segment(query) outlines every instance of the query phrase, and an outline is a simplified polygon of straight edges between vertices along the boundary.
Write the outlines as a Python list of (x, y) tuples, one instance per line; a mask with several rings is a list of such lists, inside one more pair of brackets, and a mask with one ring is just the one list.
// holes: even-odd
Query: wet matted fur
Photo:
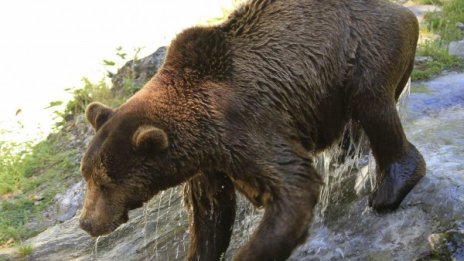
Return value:
[(96, 133), (82, 161), (82, 172), (88, 187), (80, 226), (94, 236), (108, 233), (127, 220), (127, 211), (141, 205), (161, 190), (184, 183), (185, 202), (190, 214), (190, 235), (189, 260), (218, 260), (226, 250), (230, 239), (235, 213), (235, 190), (241, 192), (256, 206), (265, 208), (264, 217), (248, 243), (235, 254), (235, 260), (285, 260), (296, 246), (305, 240), (322, 183), (312, 164), (312, 156), (340, 140), (344, 128), (349, 120), (357, 121), (367, 134), (377, 163), (378, 181), (368, 203), (377, 211), (394, 210), (425, 173), (425, 164), (419, 152), (406, 138), (394, 104), (411, 74), (418, 35), (418, 25), (415, 16), (405, 8), (383, 0), (254, 0), (240, 7), (223, 24), (212, 27), (196, 27), (183, 31), (172, 41), (162, 68), (145, 86), (121, 107), (112, 109), (98, 103), (89, 104), (86, 114)]

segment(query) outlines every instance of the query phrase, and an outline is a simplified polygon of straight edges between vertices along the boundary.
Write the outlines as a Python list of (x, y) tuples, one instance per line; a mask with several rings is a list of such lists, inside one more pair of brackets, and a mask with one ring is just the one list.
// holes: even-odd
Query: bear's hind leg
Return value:
[(415, 147), (407, 139), (403, 130), (393, 96), (391, 99), (381, 95), (367, 94), (369, 95), (358, 96), (355, 102), (356, 106), (353, 112), (353, 117), (360, 122), (369, 139), (373, 153), (377, 163), (377, 180), (374, 190), (369, 199), (369, 205), (378, 211), (388, 211), (395, 210), (406, 196), (425, 174), (425, 163), (423, 157)]
[(232, 231), (232, 227), (234, 222), (236, 205), (235, 200), (235, 190), (233, 184), (225, 174), (218, 172), (212, 173), (201, 173), (196, 176), (187, 182), (184, 189), (184, 199), (189, 215), (189, 222), (190, 238), (189, 251), (187, 260), (198, 260), (213, 261), (220, 260), (224, 254), (229, 244)]

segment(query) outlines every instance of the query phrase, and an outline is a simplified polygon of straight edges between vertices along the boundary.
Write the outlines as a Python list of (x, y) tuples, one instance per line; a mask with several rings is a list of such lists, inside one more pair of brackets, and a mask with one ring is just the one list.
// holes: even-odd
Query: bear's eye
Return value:
[(99, 188), (101, 192), (106, 193), (111, 190), (111, 182), (110, 180), (108, 184), (108, 181), (104, 181), (100, 179), (96, 181), (96, 184), (98, 188)]
[(109, 188), (105, 185), (101, 185), (99, 186), (102, 193), (107, 194), (109, 190)]

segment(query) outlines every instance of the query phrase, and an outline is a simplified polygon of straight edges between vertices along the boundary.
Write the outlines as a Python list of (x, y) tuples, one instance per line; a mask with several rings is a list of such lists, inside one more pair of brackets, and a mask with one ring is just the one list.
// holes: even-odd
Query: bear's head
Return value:
[(109, 233), (128, 220), (128, 211), (141, 206), (159, 191), (169, 186), (169, 176), (164, 173), (169, 171), (162, 167), (167, 160), (169, 148), (168, 136), (164, 130), (151, 124), (153, 123), (133, 113), (129, 113), (119, 109), (114, 110), (100, 103), (91, 103), (86, 110), (86, 117), (97, 133), (90, 143), (81, 163), (81, 172), (87, 184), (87, 191), (82, 212), (80, 218), (80, 226), (92, 236), (97, 236)]

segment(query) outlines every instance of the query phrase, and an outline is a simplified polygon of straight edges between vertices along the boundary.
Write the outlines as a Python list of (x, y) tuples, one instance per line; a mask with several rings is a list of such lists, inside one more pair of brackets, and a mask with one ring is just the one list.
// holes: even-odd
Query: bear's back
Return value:
[[(242, 73), (251, 73), (255, 78), (257, 71), (263, 73), (267, 77), (272, 77), (278, 71), (285, 75), (298, 74), (303, 74), (307, 77), (313, 78), (310, 84), (336, 84), (344, 74), (348, 65), (346, 59), (353, 55), (359, 45), (375, 52), (390, 51), (384, 48), (386, 41), (398, 50), (403, 50), (404, 34), (411, 35), (408, 44), (415, 45), (416, 32), (415, 17), (409, 10), (396, 4), (381, 0), (277, 0), (254, 0), (243, 6), (233, 13), (230, 17), (220, 28), (230, 39), (230, 47), (238, 79), (244, 79)], [(271, 64), (273, 69), (263, 72)], [(392, 55), (402, 55), (393, 52)]]

